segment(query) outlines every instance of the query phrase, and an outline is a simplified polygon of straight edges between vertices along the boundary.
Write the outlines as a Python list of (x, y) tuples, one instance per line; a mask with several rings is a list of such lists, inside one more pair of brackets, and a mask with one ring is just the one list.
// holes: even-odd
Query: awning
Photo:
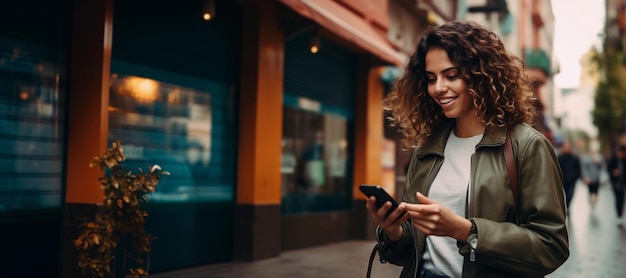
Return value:
[(407, 56), (393, 49), (387, 40), (376, 32), (372, 26), (362, 18), (332, 0), (278, 0), (301, 15), (313, 21), (336, 34), (342, 38), (354, 44), (360, 48), (376, 56), (384, 61), (397, 66), (403, 66), (407, 58)]

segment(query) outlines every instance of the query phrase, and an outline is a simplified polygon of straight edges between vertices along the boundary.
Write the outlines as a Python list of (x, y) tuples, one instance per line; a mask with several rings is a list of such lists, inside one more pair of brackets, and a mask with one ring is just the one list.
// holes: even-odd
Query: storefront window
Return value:
[(4, 37), (0, 34), (0, 183), (0, 212), (23, 211), (60, 208), (62, 201), (62, 190), (65, 95), (65, 69), (63, 56), (60, 50), (41, 45)]
[(309, 99), (286, 96), (285, 101), (282, 149), (282, 165), (281, 169), (283, 190), (282, 203), (283, 213), (288, 214), (317, 212), (349, 209), (351, 205), (351, 164), (349, 159), (351, 155), (351, 147), (349, 143), (350, 117), (338, 109), (333, 109)]
[[(128, 159), (124, 162), (128, 169), (146, 168), (156, 163), (172, 174), (162, 179), (155, 192), (150, 198), (151, 202), (198, 202), (224, 201), (229, 202), (233, 200), (233, 179), (234, 175), (233, 158), (223, 155), (234, 147), (234, 143), (223, 139), (233, 136), (231, 127), (228, 121), (229, 103), (228, 89), (224, 86), (216, 83), (192, 78), (117, 61), (113, 64), (114, 72), (144, 72), (156, 79), (114, 73), (111, 80), (110, 109), (110, 140), (120, 139)], [(185, 80), (186, 86), (177, 85), (163, 81), (164, 79)]]
[(317, 54), (312, 54), (308, 51), (311, 36), (301, 35), (288, 40), (285, 47), (285, 55), (283, 128), (282, 193), (282, 210), (284, 214), (311, 213), (344, 210), (350, 210), (352, 203), (352, 146), (354, 107), (356, 96), (356, 70), (357, 61), (354, 53), (331, 40), (320, 38), (322, 46)]

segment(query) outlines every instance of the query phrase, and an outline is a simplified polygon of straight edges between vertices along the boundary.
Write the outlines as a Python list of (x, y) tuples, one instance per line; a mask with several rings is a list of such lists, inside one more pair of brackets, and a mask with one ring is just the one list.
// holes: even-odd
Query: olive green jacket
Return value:
[[(471, 175), (468, 191), (466, 217), (474, 219), (478, 232), (478, 244), (475, 250), (475, 261), (470, 261), (470, 247), (460, 243), (460, 253), (464, 256), (463, 277), (543, 277), (552, 272), (565, 262), (569, 255), (568, 242), (568, 235), (565, 222), (565, 211), (562, 173), (552, 145), (544, 136), (526, 124), (518, 124), (512, 130), (510, 135), (518, 173), (520, 218), (521, 225), (515, 224), (516, 206), (510, 184), (503, 152), (506, 129), (499, 129), (496, 136), (491, 136), (488, 129), (477, 147), (471, 161)], [(442, 164), (445, 144), (453, 126), (451, 122), (433, 133), (424, 146), (416, 149), (410, 162), (403, 201), (417, 204), (416, 191), (428, 194), (430, 187)], [(401, 277), (415, 277), (415, 272), (420, 269), (426, 242), (426, 235), (413, 228), (410, 221), (403, 223), (404, 235), (399, 242), (390, 242), (381, 231), (378, 238), (384, 243), (380, 254), (382, 258), (391, 263), (404, 266)]]

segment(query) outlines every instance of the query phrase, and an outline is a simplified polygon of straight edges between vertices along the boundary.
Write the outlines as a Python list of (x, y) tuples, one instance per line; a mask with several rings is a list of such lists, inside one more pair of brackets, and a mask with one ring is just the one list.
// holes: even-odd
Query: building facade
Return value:
[(555, 93), (553, 77), (559, 72), (558, 62), (553, 54), (554, 36), (554, 16), (550, 0), (464, 0), (462, 5), (466, 8), (465, 19), (474, 21), (489, 27), (501, 37), (508, 51), (521, 58), (524, 62), (535, 93), (539, 101), (537, 105), (538, 115), (535, 126), (556, 144), (554, 133), (558, 133), (554, 116), (554, 97)]
[(456, 18), (456, 1), (264, 0), (242, 1), (201, 0), (193, 1), (114, 1), (28, 0), (1, 3), (0, 54), (0, 139), (4, 144), (0, 152), (0, 222), (2, 226), (0, 249), (3, 275), (29, 277), (80, 277), (74, 243), (79, 226), (103, 208), (99, 180), (103, 172), (88, 166), (94, 156), (100, 155), (116, 140), (120, 140), (126, 155), (125, 167), (131, 170), (157, 164), (172, 175), (163, 178), (146, 204), (149, 214), (145, 228), (155, 236), (149, 261), (151, 273), (225, 261), (251, 261), (277, 256), (283, 251), (350, 239), (373, 238), (373, 227), (365, 211), (365, 199), (357, 188), (359, 184), (385, 184), (392, 193), (402, 174), (407, 156), (398, 146), (396, 135), (384, 131), (384, 117), (380, 103), (397, 71), (401, 67), (425, 27)]

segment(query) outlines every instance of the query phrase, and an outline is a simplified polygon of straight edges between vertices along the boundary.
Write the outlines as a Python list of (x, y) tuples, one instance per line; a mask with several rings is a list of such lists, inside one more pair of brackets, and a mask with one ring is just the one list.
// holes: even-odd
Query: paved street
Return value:
[[(570, 215), (568, 221), (570, 237), (570, 257), (566, 263), (555, 272), (549, 275), (548, 278), (575, 277), (626, 277), (626, 228), (617, 227), (614, 209), (614, 197), (610, 186), (602, 186), (599, 191), (598, 206), (592, 209), (589, 204), (587, 188), (579, 182), (572, 204)], [(272, 277), (296, 277), (300, 278), (317, 277), (365, 277), (370, 252), (374, 242), (370, 241), (348, 241), (335, 244), (281, 253), (280, 257), (260, 261), (252, 263), (230, 263), (218, 264), (150, 275), (154, 278), (168, 278), (235, 277), (242, 278), (253, 277), (257, 278)], [(400, 268), (389, 264), (379, 264), (377, 256), (372, 271), (372, 277), (398, 277)]]
[(587, 188), (580, 182), (576, 189), (574, 198), (571, 205), (569, 224), (570, 248), (570, 257), (562, 267), (548, 277), (552, 278), (569, 277), (626, 277), (626, 265), (624, 261), (626, 257), (626, 226), (618, 228), (614, 203), (614, 195), (610, 186), (602, 186), (599, 191), (597, 207), (591, 208), (589, 201)]

